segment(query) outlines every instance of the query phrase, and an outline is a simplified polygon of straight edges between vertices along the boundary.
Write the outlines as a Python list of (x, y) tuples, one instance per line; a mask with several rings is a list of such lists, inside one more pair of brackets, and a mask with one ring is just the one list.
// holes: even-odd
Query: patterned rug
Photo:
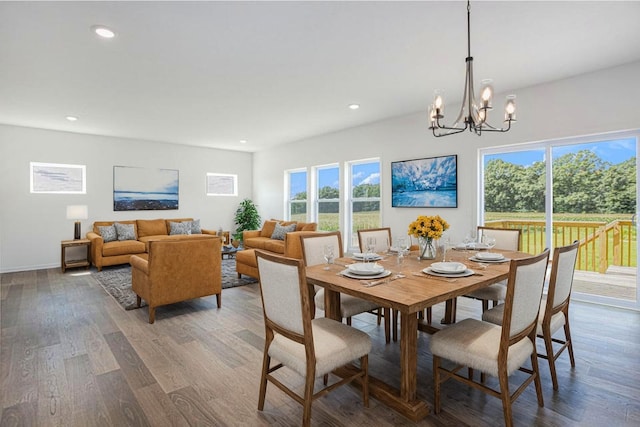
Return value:
[[(117, 266), (105, 267), (99, 272), (96, 271), (91, 274), (97, 281), (109, 294), (113, 296), (120, 305), (126, 310), (130, 310), (138, 308), (136, 302), (136, 294), (132, 291), (131, 282), (131, 269), (130, 265), (126, 264)], [(222, 289), (246, 285), (258, 282), (255, 279), (245, 276), (239, 279), (235, 269), (235, 259), (231, 258), (222, 260)], [(141, 306), (146, 306), (144, 299)]]

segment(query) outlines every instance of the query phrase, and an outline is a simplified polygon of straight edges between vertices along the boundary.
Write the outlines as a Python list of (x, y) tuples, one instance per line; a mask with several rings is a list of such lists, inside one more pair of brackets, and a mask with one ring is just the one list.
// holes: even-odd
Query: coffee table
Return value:
[(225, 247), (224, 244), (221, 248), (221, 256), (223, 260), (224, 258), (224, 256), (227, 255), (227, 258), (231, 258), (234, 257), (236, 252), (237, 252), (237, 248), (233, 247), (234, 246), (229, 247)]

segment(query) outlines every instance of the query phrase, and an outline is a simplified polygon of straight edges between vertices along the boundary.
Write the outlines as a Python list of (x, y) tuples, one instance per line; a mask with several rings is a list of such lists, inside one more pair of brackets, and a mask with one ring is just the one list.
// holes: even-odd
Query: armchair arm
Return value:
[(141, 271), (142, 272), (146, 275), (148, 275), (149, 271), (148, 266), (148, 261), (140, 257), (133, 255), (130, 258), (130, 263), (132, 267), (132, 269), (136, 269)]
[(215, 236), (219, 233), (215, 230), (211, 230), (201, 229), (202, 234), (204, 234), (213, 235)]
[(246, 230), (244, 231), (243, 232), (243, 240), (245, 240), (249, 238), (253, 238), (258, 237), (260, 236), (261, 230)]

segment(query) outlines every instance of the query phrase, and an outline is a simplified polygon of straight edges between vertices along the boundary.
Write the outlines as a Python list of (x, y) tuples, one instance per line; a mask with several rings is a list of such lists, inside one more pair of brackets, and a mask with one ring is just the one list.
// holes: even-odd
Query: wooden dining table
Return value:
[[(400, 316), (400, 389), (372, 376), (369, 376), (370, 394), (391, 408), (413, 421), (421, 420), (429, 414), (430, 409), (428, 403), (417, 396), (417, 335), (419, 330), (430, 333), (437, 332), (438, 328), (419, 319), (418, 313), (438, 303), (447, 302), (449, 310), (455, 310), (455, 299), (476, 289), (507, 279), (510, 263), (480, 263), (469, 260), (476, 253), (465, 250), (451, 250), (447, 252), (447, 261), (455, 261), (464, 263), (475, 273), (471, 276), (450, 278), (432, 276), (421, 272), (437, 260), (418, 260), (417, 253), (413, 252), (406, 256), (402, 264), (398, 266), (396, 254), (385, 255), (377, 262), (392, 273), (380, 283), (378, 279), (354, 279), (341, 274), (347, 265), (357, 261), (350, 258), (337, 258), (334, 264), (312, 266), (306, 268), (307, 284), (325, 287), (325, 316), (341, 321), (340, 308), (340, 294), (347, 294), (373, 302), (385, 308), (396, 310)], [(493, 250), (503, 254), (506, 258), (515, 259), (531, 256), (525, 253)], [(347, 375), (354, 367), (346, 366), (339, 374)], [(376, 286), (365, 286), (373, 281)]]

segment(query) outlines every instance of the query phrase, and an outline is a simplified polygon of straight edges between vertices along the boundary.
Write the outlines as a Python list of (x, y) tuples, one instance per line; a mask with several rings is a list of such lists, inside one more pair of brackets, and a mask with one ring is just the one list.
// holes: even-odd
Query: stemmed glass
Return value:
[(446, 255), (448, 248), (450, 244), (450, 237), (448, 233), (444, 233), (441, 238), (441, 243), (443, 247), (442, 251), (443, 255), (442, 262), (446, 262)]
[(323, 249), (323, 252), (324, 258), (327, 264), (324, 268), (324, 270), (329, 270), (330, 268), (330, 264), (333, 264), (334, 258), (334, 246), (332, 245), (325, 245)]
[(475, 230), (472, 229), (465, 237), (464, 239), (465, 249), (469, 250), (470, 249), (474, 249), (474, 247), (473, 247), (476, 242), (476, 235)]
[(483, 235), (482, 239), (483, 241), (487, 246), (489, 251), (491, 251), (495, 245), (496, 244), (496, 240), (495, 237), (487, 236), (488, 235)]
[[(396, 244), (395, 244), (397, 251), (397, 260), (398, 268), (401, 270), (404, 262), (404, 258), (406, 255), (409, 248), (407, 241), (408, 240), (403, 237), (398, 237), (400, 238), (396, 238)], [(402, 272), (400, 271), (399, 271), (400, 274)]]
[(374, 237), (367, 237), (366, 243), (366, 247), (365, 262), (372, 260), (373, 256), (376, 246), (376, 238)]

